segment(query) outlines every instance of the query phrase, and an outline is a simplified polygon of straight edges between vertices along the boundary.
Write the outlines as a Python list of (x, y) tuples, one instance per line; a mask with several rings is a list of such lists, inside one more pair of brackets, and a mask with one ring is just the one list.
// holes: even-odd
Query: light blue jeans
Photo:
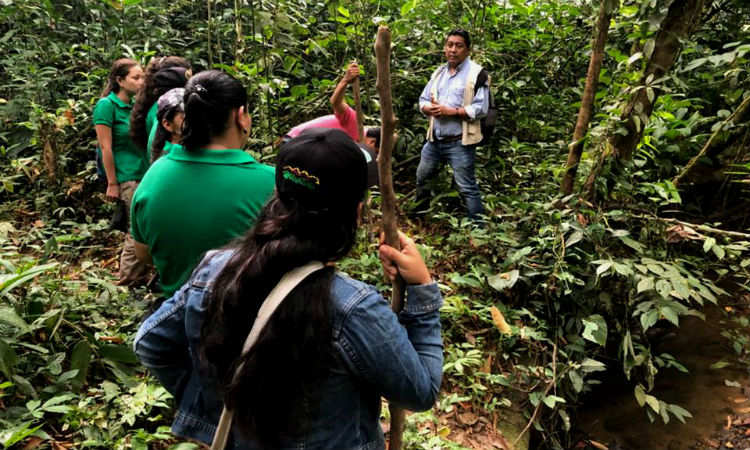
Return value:
[(427, 208), (430, 197), (430, 192), (426, 185), (429, 180), (435, 177), (442, 165), (447, 162), (453, 171), (455, 181), (466, 205), (469, 218), (473, 220), (480, 219), (479, 215), (485, 213), (480, 192), (475, 175), (475, 145), (465, 146), (459, 141), (450, 142), (444, 141), (428, 141), (423, 146), (420, 162), (417, 171), (417, 198), (418, 208)]

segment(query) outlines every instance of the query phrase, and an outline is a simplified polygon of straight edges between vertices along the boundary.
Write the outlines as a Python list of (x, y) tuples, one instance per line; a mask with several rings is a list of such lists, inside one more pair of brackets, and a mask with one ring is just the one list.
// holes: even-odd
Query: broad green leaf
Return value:
[(70, 368), (78, 371), (77, 375), (71, 380), (71, 387), (74, 392), (80, 391), (86, 380), (91, 360), (92, 350), (88, 342), (84, 339), (77, 342), (73, 348), (70, 359)]
[(18, 363), (18, 358), (15, 352), (11, 346), (4, 340), (0, 337), (0, 372), (4, 375), (6, 379), (11, 379), (13, 375), (12, 367)]
[(669, 297), (671, 290), (672, 292), (672, 287), (670, 282), (664, 279), (661, 279), (656, 282), (655, 287), (658, 294), (665, 299)]
[(685, 422), (684, 417), (692, 418), (693, 417), (691, 413), (683, 408), (675, 404), (668, 405), (668, 409), (672, 412), (674, 416), (684, 424)]
[(177, 443), (172, 445), (167, 448), (167, 450), (196, 450), (200, 447), (197, 444), (188, 442), (180, 442), (182, 443)]
[(619, 239), (625, 244), (629, 247), (633, 249), (638, 253), (643, 253), (644, 250), (642, 245), (637, 241), (628, 236), (620, 236)]
[(20, 330), (22, 334), (29, 333), (31, 330), (26, 322), (17, 314), (13, 308), (5, 306), (0, 307), (0, 322), (8, 324)]
[(665, 307), (660, 308), (660, 312), (664, 317), (666, 319), (673, 324), (677, 326), (679, 326), (679, 318), (675, 311), (670, 307), (669, 306), (665, 306)]
[(548, 406), (550, 408), (554, 409), (556, 403), (565, 403), (565, 399), (562, 398), (558, 396), (552, 395), (546, 395), (543, 400), (544, 404)]
[(643, 277), (639, 282), (637, 286), (637, 293), (641, 293), (650, 290), (654, 289), (654, 281), (653, 277)]
[(640, 52), (636, 52), (636, 53), (629, 57), (627, 61), (627, 65), (630, 65), (642, 58), (643, 58), (643, 54)]
[(605, 364), (599, 361), (589, 358), (585, 358), (581, 363), (581, 370), (586, 373), (591, 372), (603, 371), (606, 370)]
[(598, 267), (596, 271), (596, 275), (599, 276), (610, 269), (612, 267), (613, 263), (611, 261), (602, 264)]
[(129, 364), (138, 364), (138, 359), (131, 347), (126, 345), (105, 344), (100, 346), (99, 347), (99, 353), (102, 359), (107, 359), (111, 361)]
[(498, 274), (488, 277), (488, 282), (490, 286), (496, 290), (501, 292), (505, 290), (513, 287), (517, 281), (520, 273), (519, 270), (511, 270), (513, 271)]
[(646, 399), (646, 394), (644, 389), (642, 385), (638, 383), (635, 387), (634, 393), (638, 404), (641, 408), (645, 405)]
[(568, 372), (568, 376), (575, 391), (579, 394), (583, 389), (583, 379), (579, 373), (574, 369), (573, 369)]
[(645, 331), (652, 327), (656, 323), (658, 319), (658, 311), (654, 309), (651, 309), (641, 315), (640, 320), (643, 331)]
[(569, 236), (565, 242), (565, 247), (570, 247), (582, 240), (583, 236), (584, 236), (582, 232), (577, 230), (576, 230)]
[(683, 70), (685, 72), (693, 70), (708, 62), (708, 58), (699, 58), (690, 62)]
[(605, 319), (600, 314), (596, 314), (582, 320), (585, 327), (582, 336), (586, 339), (602, 346), (606, 344), (608, 329)]
[(716, 239), (712, 237), (708, 237), (704, 242), (703, 248), (704, 252), (708, 252), (716, 243)]

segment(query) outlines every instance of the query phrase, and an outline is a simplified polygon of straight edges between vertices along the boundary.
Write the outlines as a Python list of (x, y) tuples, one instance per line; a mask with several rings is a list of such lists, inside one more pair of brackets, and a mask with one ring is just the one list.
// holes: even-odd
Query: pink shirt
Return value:
[(347, 105), (347, 110), (345, 114), (340, 117), (334, 114), (323, 116), (298, 125), (290, 130), (287, 134), (289, 137), (293, 138), (300, 134), (303, 130), (310, 128), (333, 128), (342, 130), (348, 134), (354, 141), (358, 142), (359, 140), (356, 112), (352, 108)]

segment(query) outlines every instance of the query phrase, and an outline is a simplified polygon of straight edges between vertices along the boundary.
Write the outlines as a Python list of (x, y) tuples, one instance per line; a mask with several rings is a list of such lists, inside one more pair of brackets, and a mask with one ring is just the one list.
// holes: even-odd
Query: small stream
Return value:
[[(639, 407), (633, 393), (633, 384), (623, 379), (609, 379), (584, 399), (584, 405), (578, 411), (578, 427), (588, 434), (589, 439), (605, 444), (611, 449), (670, 449), (711, 448), (700, 444), (727, 424), (727, 416), (738, 412), (747, 411), (750, 406), (750, 381), (749, 368), (740, 364), (727, 339), (721, 336), (723, 315), (719, 308), (709, 304), (704, 310), (706, 321), (691, 316), (681, 320), (680, 327), (662, 337), (657, 345), (651, 346), (654, 354), (669, 353), (689, 370), (689, 375), (672, 368), (660, 370), (652, 394), (668, 403), (676, 403), (691, 412), (694, 417), (683, 424), (672, 416), (666, 426), (658, 416), (652, 425), (643, 408)], [(722, 360), (729, 362), (727, 366), (713, 369), (709, 366)], [(728, 380), (730, 384), (739, 383), (740, 387), (726, 385)]]

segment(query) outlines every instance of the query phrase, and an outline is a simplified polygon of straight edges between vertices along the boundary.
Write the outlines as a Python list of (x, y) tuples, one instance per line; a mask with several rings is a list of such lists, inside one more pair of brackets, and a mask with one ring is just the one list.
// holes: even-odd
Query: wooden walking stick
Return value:
[(359, 141), (363, 145), (365, 136), (364, 134), (363, 116), (360, 93), (360, 80), (358, 76), (352, 83), (353, 95), (354, 99), (357, 122)]
[[(400, 250), (400, 243), (397, 232), (396, 221), (396, 200), (392, 182), (391, 161), (392, 152), (394, 145), (394, 135), (396, 120), (393, 111), (390, 76), (390, 63), (391, 41), (389, 28), (381, 25), (378, 30), (375, 45), (375, 51), (377, 62), (377, 88), (380, 100), (381, 122), (381, 143), (378, 161), (381, 198), (382, 222), (386, 244)], [(391, 419), (389, 450), (401, 450), (403, 446), (403, 433), (405, 422), (405, 411), (389, 404)], [(403, 309), (405, 284), (404, 279), (398, 276), (392, 285), (392, 295), (391, 302), (392, 310), (397, 314)]]

